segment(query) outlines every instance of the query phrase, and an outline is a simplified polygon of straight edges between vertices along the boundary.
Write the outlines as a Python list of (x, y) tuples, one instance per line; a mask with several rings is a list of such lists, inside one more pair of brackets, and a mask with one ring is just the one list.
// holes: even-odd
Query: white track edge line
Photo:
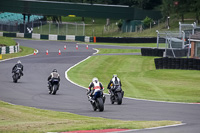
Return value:
[(139, 129), (135, 129), (123, 131), (111, 132), (112, 133), (120, 133), (133, 132), (147, 130), (152, 130), (165, 128), (176, 127), (186, 125), (186, 123), (179, 123), (181, 124), (176, 124), (172, 125), (162, 126), (149, 128)]

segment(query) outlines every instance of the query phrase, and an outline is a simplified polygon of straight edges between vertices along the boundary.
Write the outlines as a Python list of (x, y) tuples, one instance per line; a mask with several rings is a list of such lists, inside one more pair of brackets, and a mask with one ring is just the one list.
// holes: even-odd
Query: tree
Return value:
[(190, 3), (191, 1), (191, 6), (190, 10), (194, 12), (195, 12), (197, 22), (199, 23), (199, 22), (200, 18), (199, 20), (200, 12), (200, 7), (199, 9), (200, 5), (200, 1), (198, 0), (191, 0)]
[(189, 8), (187, 7), (190, 7), (190, 0), (177, 0), (173, 3), (173, 7), (174, 6), (176, 7), (173, 9), (177, 10), (175, 11), (180, 17), (181, 15), (181, 19), (183, 23), (184, 21), (184, 14), (189, 11)]
[(153, 23), (153, 19), (152, 19), (148, 17), (146, 17), (143, 21), (143, 23), (145, 28), (149, 28), (151, 23)]
[(172, 6), (173, 0), (162, 0), (161, 11), (164, 18), (165, 20), (169, 15), (170, 17), (170, 13), (172, 12)]

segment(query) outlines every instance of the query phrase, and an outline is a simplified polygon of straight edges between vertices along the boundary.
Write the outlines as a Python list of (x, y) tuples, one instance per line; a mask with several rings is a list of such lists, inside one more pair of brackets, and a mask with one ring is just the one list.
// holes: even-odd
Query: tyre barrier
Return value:
[(96, 42), (100, 42), (111, 43), (154, 43), (158, 40), (157, 39), (156, 37), (149, 38), (151, 37), (147, 38), (139, 38), (125, 37), (96, 37)]
[(151, 48), (141, 48), (141, 55), (144, 56), (156, 56), (163, 57), (163, 53), (165, 50), (165, 49)]
[(154, 60), (156, 69), (177, 69), (192, 70), (200, 70), (200, 59), (188, 58), (171, 58), (166, 57), (162, 58), (155, 58)]
[[(151, 48), (141, 48), (141, 55), (144, 56), (156, 56), (163, 57), (163, 53), (165, 52), (165, 49)], [(175, 49), (174, 48), (173, 53), (171, 49), (167, 49), (166, 55), (170, 57), (174, 57), (173, 54), (174, 51), (175, 57), (182, 57), (187, 56), (187, 54), (188, 50), (186, 49)]]

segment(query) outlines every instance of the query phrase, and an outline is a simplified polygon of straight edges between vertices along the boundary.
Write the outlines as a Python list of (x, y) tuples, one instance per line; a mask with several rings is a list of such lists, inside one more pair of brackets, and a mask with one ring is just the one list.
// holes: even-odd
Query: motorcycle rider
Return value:
[[(94, 103), (95, 98), (96, 100), (96, 95), (95, 95), (97, 91), (102, 90), (103, 92), (104, 88), (101, 82), (99, 82), (98, 78), (94, 77), (88, 88), (87, 96), (88, 94), (89, 96)], [(105, 97), (104, 95), (103, 97)]]
[(117, 75), (118, 74), (113, 74), (113, 76), (109, 83), (107, 87), (108, 90), (109, 88), (109, 95), (110, 93), (112, 97), (114, 93), (113, 90), (115, 90), (117, 86), (122, 86), (121, 82)]
[(17, 64), (15, 64), (15, 65), (12, 69), (12, 73), (15, 73), (17, 69), (20, 69), (20, 75), (23, 76), (23, 64), (22, 66), (20, 59), (19, 61), (18, 59)]
[[(52, 82), (54, 79), (58, 79), (59, 83), (60, 81), (60, 77), (56, 69), (53, 69), (52, 73), (50, 75), (47, 80), (48, 80), (48, 84), (49, 86), (48, 85), (49, 90), (49, 94), (51, 91)], [(58, 88), (59, 88), (59, 87), (58, 86)]]

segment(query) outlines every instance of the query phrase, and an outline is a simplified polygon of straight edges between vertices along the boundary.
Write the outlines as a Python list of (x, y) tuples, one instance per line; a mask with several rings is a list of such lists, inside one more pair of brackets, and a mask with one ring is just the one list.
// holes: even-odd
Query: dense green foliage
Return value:
[(200, 7), (199, 9), (200, 5), (200, 1), (198, 0), (174, 0), (176, 1), (172, 0), (162, 0), (162, 4), (161, 8), (162, 12), (164, 18), (168, 18), (167, 17), (173, 14), (176, 14), (177, 17), (181, 17), (183, 23), (184, 21), (184, 17), (185, 13), (190, 12), (195, 12), (196, 19), (199, 23)]
[(127, 5), (131, 7), (138, 7), (144, 9), (152, 9), (157, 6), (161, 4), (161, 0), (48, 0), (51, 1), (57, 1), (72, 2), (83, 3), (98, 4), (105, 4), (120, 5)]

